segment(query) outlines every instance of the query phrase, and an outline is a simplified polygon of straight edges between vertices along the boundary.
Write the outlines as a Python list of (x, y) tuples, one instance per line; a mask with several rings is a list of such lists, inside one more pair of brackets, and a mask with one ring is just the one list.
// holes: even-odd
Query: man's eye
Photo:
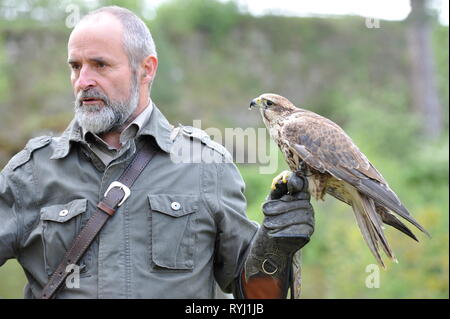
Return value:
[(77, 70), (81, 67), (77, 64), (71, 64), (70, 66), (72, 70)]
[(102, 62), (98, 62), (97, 65), (98, 68), (102, 68), (106, 67), (106, 64)]

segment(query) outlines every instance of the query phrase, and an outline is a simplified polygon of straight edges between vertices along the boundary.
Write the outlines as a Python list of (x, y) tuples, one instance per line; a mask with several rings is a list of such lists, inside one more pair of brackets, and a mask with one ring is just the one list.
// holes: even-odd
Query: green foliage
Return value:
[(18, 262), (15, 260), (8, 260), (0, 269), (0, 299), (7, 298), (23, 298), (23, 289), (26, 283), (27, 282), (22, 269)]
[(215, 1), (205, 0), (173, 0), (161, 5), (157, 11), (157, 20), (163, 24), (166, 32), (173, 37), (183, 37), (194, 32), (199, 32), (203, 34), (214, 44), (218, 44), (223, 39), (226, 34), (232, 30), (239, 18), (237, 7), (234, 2), (229, 2), (223, 3)]
[(7, 77), (8, 72), (8, 68), (7, 59), (4, 48), (3, 49), (4, 44), (4, 40), (3, 37), (0, 37), (0, 92), (2, 93), (0, 97), (0, 102), (2, 98), (3, 100), (8, 98), (9, 90), (8, 75)]
[(437, 83), (440, 93), (439, 95), (443, 113), (442, 116), (444, 124), (447, 129), (449, 125), (449, 91), (448, 87), (449, 73), (448, 63), (449, 55), (449, 28), (443, 26), (437, 25), (434, 27), (433, 38), (433, 42), (435, 57), (435, 67), (440, 70), (436, 73)]

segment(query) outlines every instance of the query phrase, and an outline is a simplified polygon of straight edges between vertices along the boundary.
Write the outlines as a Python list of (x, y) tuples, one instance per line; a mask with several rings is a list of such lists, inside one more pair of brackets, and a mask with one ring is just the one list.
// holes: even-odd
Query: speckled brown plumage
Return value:
[(354, 143), (350, 137), (335, 123), (313, 112), (295, 107), (290, 101), (283, 97), (275, 94), (264, 94), (253, 100), (251, 106), (259, 107), (265, 124), (271, 136), (280, 148), (291, 171), (307, 176), (309, 184), (309, 192), (317, 199), (323, 199), (326, 193), (352, 206), (357, 223), (366, 242), (379, 264), (385, 267), (384, 263), (380, 255), (380, 247), (392, 259), (396, 260), (384, 234), (382, 224), (384, 223), (394, 227), (417, 241), (416, 236), (398, 219), (390, 211), (402, 217), (427, 234), (426, 230), (415, 220), (401, 203), (397, 195), (391, 190), (383, 177)]

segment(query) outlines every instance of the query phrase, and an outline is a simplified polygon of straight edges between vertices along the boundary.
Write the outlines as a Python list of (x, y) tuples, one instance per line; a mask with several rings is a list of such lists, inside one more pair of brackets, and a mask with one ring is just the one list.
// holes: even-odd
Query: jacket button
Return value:
[(65, 210), (61, 210), (59, 213), (59, 216), (63, 217), (67, 215), (69, 212), (67, 209), (63, 209)]
[(193, 133), (193, 128), (189, 126), (185, 126), (184, 125), (183, 130), (186, 134), (190, 134), (189, 135)]
[(204, 144), (207, 144), (210, 139), (209, 136), (205, 136), (201, 138), (201, 142)]
[(171, 208), (174, 210), (178, 210), (182, 207), (181, 206), (179, 202), (172, 202), (171, 204)]

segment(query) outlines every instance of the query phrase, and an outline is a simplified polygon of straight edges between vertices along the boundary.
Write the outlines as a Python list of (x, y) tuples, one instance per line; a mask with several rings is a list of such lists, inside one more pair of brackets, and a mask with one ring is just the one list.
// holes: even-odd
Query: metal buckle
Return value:
[(104, 195), (104, 197), (106, 197), (108, 193), (112, 188), (117, 187), (121, 189), (124, 193), (124, 196), (117, 206), (120, 207), (130, 195), (131, 193), (130, 189), (125, 185), (120, 182), (116, 181), (113, 181), (109, 186)]
[[(263, 272), (269, 275), (272, 275), (276, 273), (278, 269), (278, 267), (272, 263), (269, 259), (265, 259), (262, 264), (262, 268)], [(271, 266), (275, 268), (273, 271), (267, 270), (266, 267), (266, 263), (270, 264)]]

